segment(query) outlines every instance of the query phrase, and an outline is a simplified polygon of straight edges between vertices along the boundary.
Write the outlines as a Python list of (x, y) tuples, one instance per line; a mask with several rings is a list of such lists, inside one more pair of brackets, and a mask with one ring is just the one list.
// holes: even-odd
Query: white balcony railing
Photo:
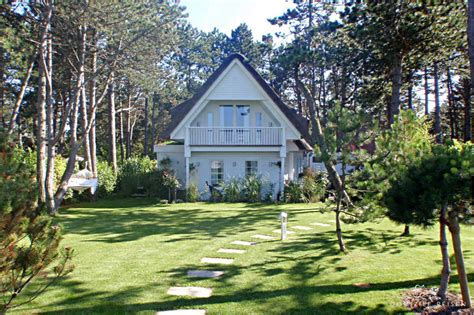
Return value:
[(261, 146), (275, 146), (282, 145), (282, 141), (283, 127), (247, 127), (249, 128), (237, 127), (188, 127), (189, 145), (225, 145), (229, 146), (236, 145)]

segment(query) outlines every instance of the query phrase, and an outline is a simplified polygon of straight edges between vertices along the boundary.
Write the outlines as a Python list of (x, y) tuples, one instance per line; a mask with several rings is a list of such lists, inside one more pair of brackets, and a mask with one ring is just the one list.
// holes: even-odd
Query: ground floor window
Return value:
[(257, 173), (258, 166), (258, 162), (256, 161), (246, 161), (245, 164), (245, 176), (247, 176), (256, 175)]
[(223, 161), (212, 161), (211, 164), (211, 185), (216, 185), (223, 181), (224, 177), (224, 165)]

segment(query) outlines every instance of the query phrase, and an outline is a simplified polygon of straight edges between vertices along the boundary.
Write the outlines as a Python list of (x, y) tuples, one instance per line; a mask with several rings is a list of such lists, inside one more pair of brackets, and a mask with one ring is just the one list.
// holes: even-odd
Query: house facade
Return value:
[(192, 183), (196, 184), (204, 199), (209, 197), (208, 185), (216, 186), (232, 178), (256, 175), (261, 177), (265, 185), (264, 190), (272, 190), (275, 197), (283, 190), (285, 181), (296, 179), (305, 167), (309, 167), (312, 157), (312, 148), (308, 141), (307, 122), (292, 109), (285, 105), (276, 94), (242, 55), (235, 54), (228, 57), (191, 99), (173, 108), (171, 115), (171, 124), (161, 137), (171, 140), (164, 144), (157, 144), (154, 148), (159, 163), (166, 161), (169, 167), (173, 169), (183, 186), (187, 187)]

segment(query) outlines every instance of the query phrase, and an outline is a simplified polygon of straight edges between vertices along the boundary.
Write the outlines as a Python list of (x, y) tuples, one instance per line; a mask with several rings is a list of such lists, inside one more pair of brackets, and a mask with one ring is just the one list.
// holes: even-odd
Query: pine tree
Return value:
[[(452, 146), (442, 145), (435, 146), (432, 155), (426, 155), (417, 163), (409, 163), (407, 168), (396, 176), (392, 177), (390, 181), (390, 188), (383, 193), (383, 203), (387, 206), (389, 218), (397, 222), (413, 224), (423, 226), (430, 226), (437, 222), (440, 216), (451, 232), (452, 240), (460, 286), (465, 306), (471, 308), (471, 302), (460, 237), (460, 222), (467, 221), (471, 218), (472, 194), (472, 180), (474, 173), (472, 166), (474, 159), (474, 147), (471, 143), (462, 144), (455, 142)], [(443, 281), (449, 280), (449, 271), (443, 267)], [(447, 283), (442, 282), (442, 298), (446, 295)], [(448, 272), (446, 280), (444, 272)]]
[[(50, 284), (73, 270), (70, 263), (73, 253), (71, 248), (59, 249), (61, 238), (61, 226), (53, 224), (51, 216), (38, 212), (36, 203), (37, 193), (35, 181), (35, 172), (33, 168), (25, 163), (26, 157), (22, 150), (15, 146), (6, 134), (2, 132), (0, 139), (0, 195), (0, 315), (14, 307), (29, 302), (45, 291)], [(47, 275), (35, 291), (30, 293), (29, 297), (20, 304), (14, 304), (17, 298), (32, 281), (41, 273)], [(56, 263), (51, 272), (48, 269)]]

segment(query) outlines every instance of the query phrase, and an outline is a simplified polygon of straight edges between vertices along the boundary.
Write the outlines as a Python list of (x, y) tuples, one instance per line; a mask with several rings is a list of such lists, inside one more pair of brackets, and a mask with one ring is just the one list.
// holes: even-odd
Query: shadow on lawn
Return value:
[[(257, 230), (256, 225), (269, 220), (277, 222), (278, 211), (274, 205), (264, 204), (251, 204), (241, 208), (226, 209), (226, 204), (201, 204), (178, 204), (170, 206), (152, 204), (151, 200), (125, 200), (121, 202), (117, 201), (100, 202), (76, 206), (72, 211), (63, 210), (58, 220), (64, 227), (66, 233), (90, 235), (90, 242), (107, 242), (111, 243), (133, 241), (151, 235), (164, 235), (175, 236), (168, 242), (173, 242), (194, 239), (211, 239), (216, 237), (232, 235)], [(304, 209), (291, 209), (293, 213), (312, 210)]]
[[(244, 268), (236, 266), (220, 266), (218, 270), (225, 270), (226, 274), (216, 282), (214, 295), (206, 299), (194, 299), (174, 297), (163, 298), (163, 284), (128, 287), (117, 292), (84, 290), (81, 282), (66, 279), (55, 284), (69, 291), (65, 298), (54, 305), (63, 309), (45, 314), (119, 313), (187, 308), (206, 308), (210, 305), (245, 302), (255, 303), (262, 313), (284, 314), (342, 314), (347, 313), (370, 314), (388, 314), (387, 306), (381, 304), (371, 308), (352, 302), (330, 303), (316, 297), (333, 294), (348, 295), (365, 292), (406, 289), (419, 285), (438, 286), (439, 278), (435, 277), (413, 280), (371, 284), (370, 288), (360, 288), (350, 284), (314, 285), (315, 277), (327, 272), (343, 272), (345, 268), (336, 264), (340, 259), (334, 231), (325, 230), (321, 232), (299, 234), (298, 239), (291, 242), (281, 243), (269, 250), (272, 256)], [(152, 235), (175, 236), (169, 242), (193, 239), (211, 239), (221, 236), (238, 235), (250, 231), (262, 230), (261, 223), (276, 221), (277, 207), (265, 204), (245, 205), (242, 210), (233, 208), (228, 212), (225, 204), (202, 207), (191, 205), (161, 206), (154, 205), (145, 200), (102, 202), (79, 207), (59, 218), (67, 233), (89, 235), (92, 242), (128, 242)], [(399, 237), (400, 231), (388, 230), (373, 230), (369, 227), (363, 230), (350, 230), (345, 224), (344, 235), (349, 250), (365, 249), (373, 253), (398, 253), (399, 249), (421, 245), (437, 245), (436, 240), (424, 237)], [(219, 294), (219, 288), (233, 285), (233, 280), (246, 271), (254, 273), (258, 277), (254, 283), (249, 283), (247, 288), (235, 291), (230, 294)], [(186, 278), (186, 270), (199, 268), (189, 264), (165, 271), (173, 275), (177, 282), (197, 283), (201, 280)], [(288, 287), (272, 290), (264, 287), (273, 277), (283, 274), (288, 278)], [(157, 291), (157, 300), (163, 301), (154, 303), (133, 303), (146, 291)], [(319, 212), (318, 209), (290, 209), (294, 213)], [(84, 300), (92, 300), (92, 306), (84, 307)], [(452, 277), (451, 284), (457, 283), (457, 277)], [(325, 263), (318, 262), (325, 256)], [(295, 302), (288, 304), (288, 297)], [(216, 266), (205, 266), (210, 270)]]
[[(260, 303), (261, 307), (266, 307), (261, 313), (276, 314), (382, 314), (390, 314), (385, 304), (379, 304), (375, 307), (365, 307), (350, 301), (338, 303), (326, 302), (317, 303), (314, 296), (336, 294), (343, 295), (347, 294), (351, 295), (365, 292), (408, 289), (421, 284), (428, 286), (436, 286), (439, 280), (438, 276), (414, 280), (371, 284), (370, 288), (361, 288), (350, 285), (302, 285), (289, 288), (273, 290), (262, 290), (254, 286), (234, 292), (230, 294), (220, 295), (217, 289), (211, 298), (181, 298), (177, 297), (168, 301), (152, 303), (128, 303), (124, 302), (138, 297), (142, 291), (153, 290), (155, 286), (141, 287), (130, 287), (119, 292), (113, 293), (101, 291), (84, 291), (77, 288), (81, 283), (69, 280), (62, 281), (61, 286), (66, 287), (74, 293), (74, 298), (69, 296), (55, 305), (64, 308), (61, 310), (40, 313), (42, 314), (78, 314), (101, 313), (114, 314), (133, 313), (143, 311), (153, 311), (189, 308), (200, 308), (207, 309), (211, 305), (230, 303), (237, 303), (250, 301)], [(89, 307), (75, 307), (83, 302), (85, 298), (100, 301), (97, 305)], [(394, 314), (405, 311), (399, 301), (400, 305), (391, 305)], [(278, 298), (291, 297), (295, 303), (288, 303), (288, 299), (278, 300)], [(452, 286), (458, 283), (457, 277), (452, 277), (451, 282)], [(470, 278), (474, 274), (469, 274)], [(287, 305), (297, 305), (297, 307)]]

